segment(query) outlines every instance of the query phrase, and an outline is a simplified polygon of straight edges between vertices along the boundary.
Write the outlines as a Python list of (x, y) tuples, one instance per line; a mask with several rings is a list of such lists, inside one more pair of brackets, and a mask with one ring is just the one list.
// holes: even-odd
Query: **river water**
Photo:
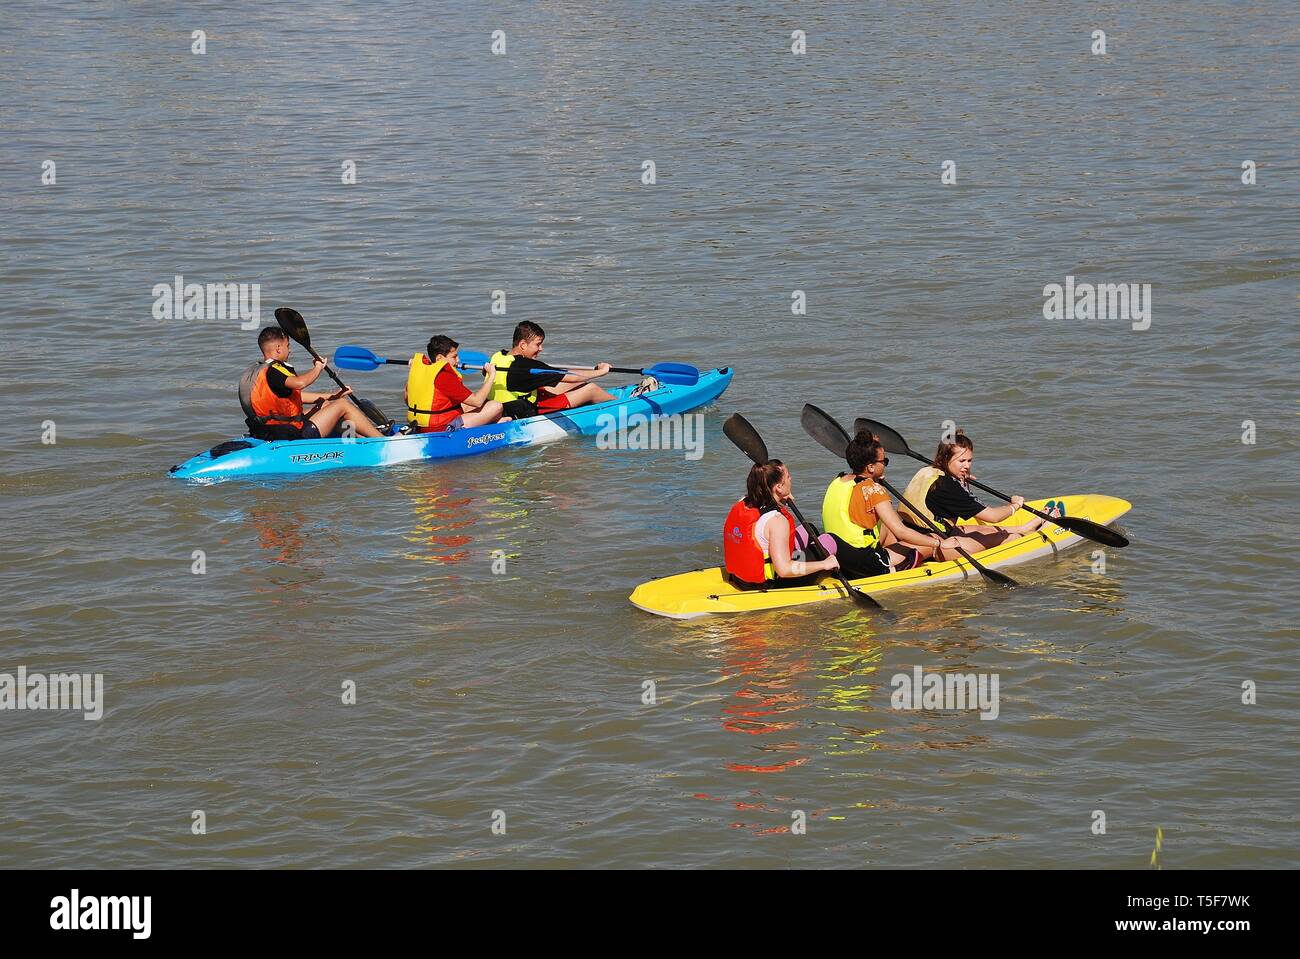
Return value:
[[(0, 866), (1144, 867), (1161, 829), (1163, 867), (1297, 867), (1296, 639), (1297, 103), (1300, 21), (1292, 3), (903, 6), (541, 2), (516, 4), (44, 5), (0, 10), (3, 386), (0, 670), (103, 673), (104, 713), (0, 711)], [(155, 319), (153, 289), (180, 274), (189, 283), (259, 283), (263, 322), (279, 304), (301, 310), (320, 349), (352, 342), (405, 358), (438, 331), (490, 352), (525, 318), (544, 325), (551, 359), (734, 366), (734, 385), (706, 414), (703, 453), (600, 450), (589, 438), (458, 462), (204, 486), (169, 479), (168, 467), (242, 430), (233, 382), (258, 352), (238, 318)], [(1031, 497), (1095, 491), (1130, 499), (1128, 550), (1108, 550), (1102, 574), (1089, 545), (1014, 570), (1026, 588), (1008, 594), (969, 584), (889, 594), (890, 625), (841, 604), (687, 623), (652, 617), (626, 602), (639, 581), (718, 562), (721, 517), (742, 490), (747, 462), (721, 435), (724, 415), (742, 410), (791, 468), (799, 501), (814, 508), (837, 465), (798, 426), (802, 404), (884, 420), (927, 451), (950, 419), (975, 436), (980, 478)], [(999, 676), (1000, 715), (891, 709), (891, 677), (917, 667)], [(1086, 282), (1151, 284), (1150, 328), (1122, 319), (1044, 319), (1044, 286)], [(402, 373), (388, 368), (349, 381), (391, 413), (401, 405)], [(888, 478), (902, 486), (913, 470), (897, 455)]]

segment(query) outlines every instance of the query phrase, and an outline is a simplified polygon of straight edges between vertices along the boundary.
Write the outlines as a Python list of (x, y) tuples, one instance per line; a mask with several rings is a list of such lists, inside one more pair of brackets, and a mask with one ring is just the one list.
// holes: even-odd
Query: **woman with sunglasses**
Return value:
[(916, 531), (905, 525), (894, 508), (889, 494), (878, 481), (883, 477), (889, 460), (877, 436), (861, 430), (846, 447), (846, 460), (851, 472), (839, 474), (829, 485), (823, 503), (823, 526), (834, 542), (836, 557), (848, 578), (868, 577), (914, 568), (944, 547), (953, 548), (956, 540)]

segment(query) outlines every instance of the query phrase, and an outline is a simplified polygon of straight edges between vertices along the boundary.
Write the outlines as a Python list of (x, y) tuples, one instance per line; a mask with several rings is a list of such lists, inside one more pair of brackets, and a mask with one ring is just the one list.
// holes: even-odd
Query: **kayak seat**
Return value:
[(211, 459), (216, 459), (227, 454), (243, 449), (250, 448), (254, 444), (241, 440), (232, 440), (221, 443), (209, 450), (209, 455)]

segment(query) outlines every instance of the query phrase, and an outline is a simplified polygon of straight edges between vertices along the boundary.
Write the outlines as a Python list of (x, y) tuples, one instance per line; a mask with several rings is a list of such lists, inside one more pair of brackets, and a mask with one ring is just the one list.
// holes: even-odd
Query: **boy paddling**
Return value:
[[(331, 394), (302, 392), (317, 380), (326, 365), (324, 360), (314, 360), (312, 371), (299, 375), (287, 361), (290, 353), (290, 338), (279, 327), (266, 327), (259, 334), (258, 343), (263, 355), (262, 362), (252, 367), (241, 377), (239, 393), (250, 434), (258, 439), (271, 440), (316, 439), (331, 436), (342, 423), (350, 423), (357, 436), (378, 437), (383, 435), (348, 397), (351, 389), (341, 389)], [(303, 405), (310, 404), (310, 412)]]
[[(511, 351), (501, 350), (490, 358), (495, 374), (489, 398), (503, 405), (505, 414), (516, 419), (610, 401), (614, 396), (591, 381), (610, 372), (610, 363), (599, 363), (588, 376), (572, 373), (554, 367), (538, 359), (543, 347), (545, 334), (540, 325), (524, 320), (515, 327)], [(535, 368), (554, 372), (532, 373)]]
[(483, 367), (484, 379), (477, 391), (471, 391), (465, 384), (457, 369), (459, 361), (458, 343), (446, 335), (436, 335), (429, 340), (426, 354), (415, 354), (409, 362), (408, 378), (404, 396), (411, 432), (427, 433), (488, 424), (499, 421), (503, 414), (503, 404), (487, 398), (493, 388), (496, 371), (491, 363)]

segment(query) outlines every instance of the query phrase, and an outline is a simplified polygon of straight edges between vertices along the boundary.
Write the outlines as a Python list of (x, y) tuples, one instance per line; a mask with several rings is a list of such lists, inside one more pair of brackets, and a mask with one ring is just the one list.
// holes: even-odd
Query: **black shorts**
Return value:
[(888, 552), (882, 547), (855, 547), (847, 544), (835, 534), (831, 534), (836, 543), (836, 557), (842, 570), (848, 579), (855, 579), (887, 574), (891, 572)]
[(537, 416), (539, 412), (537, 405), (526, 398), (519, 398), (503, 404), (503, 415), (516, 420)]
[(262, 425), (255, 428), (251, 433), (255, 438), (272, 441), (289, 440), (313, 440), (322, 438), (315, 423), (308, 421), (300, 427), (294, 425), (280, 424)]

